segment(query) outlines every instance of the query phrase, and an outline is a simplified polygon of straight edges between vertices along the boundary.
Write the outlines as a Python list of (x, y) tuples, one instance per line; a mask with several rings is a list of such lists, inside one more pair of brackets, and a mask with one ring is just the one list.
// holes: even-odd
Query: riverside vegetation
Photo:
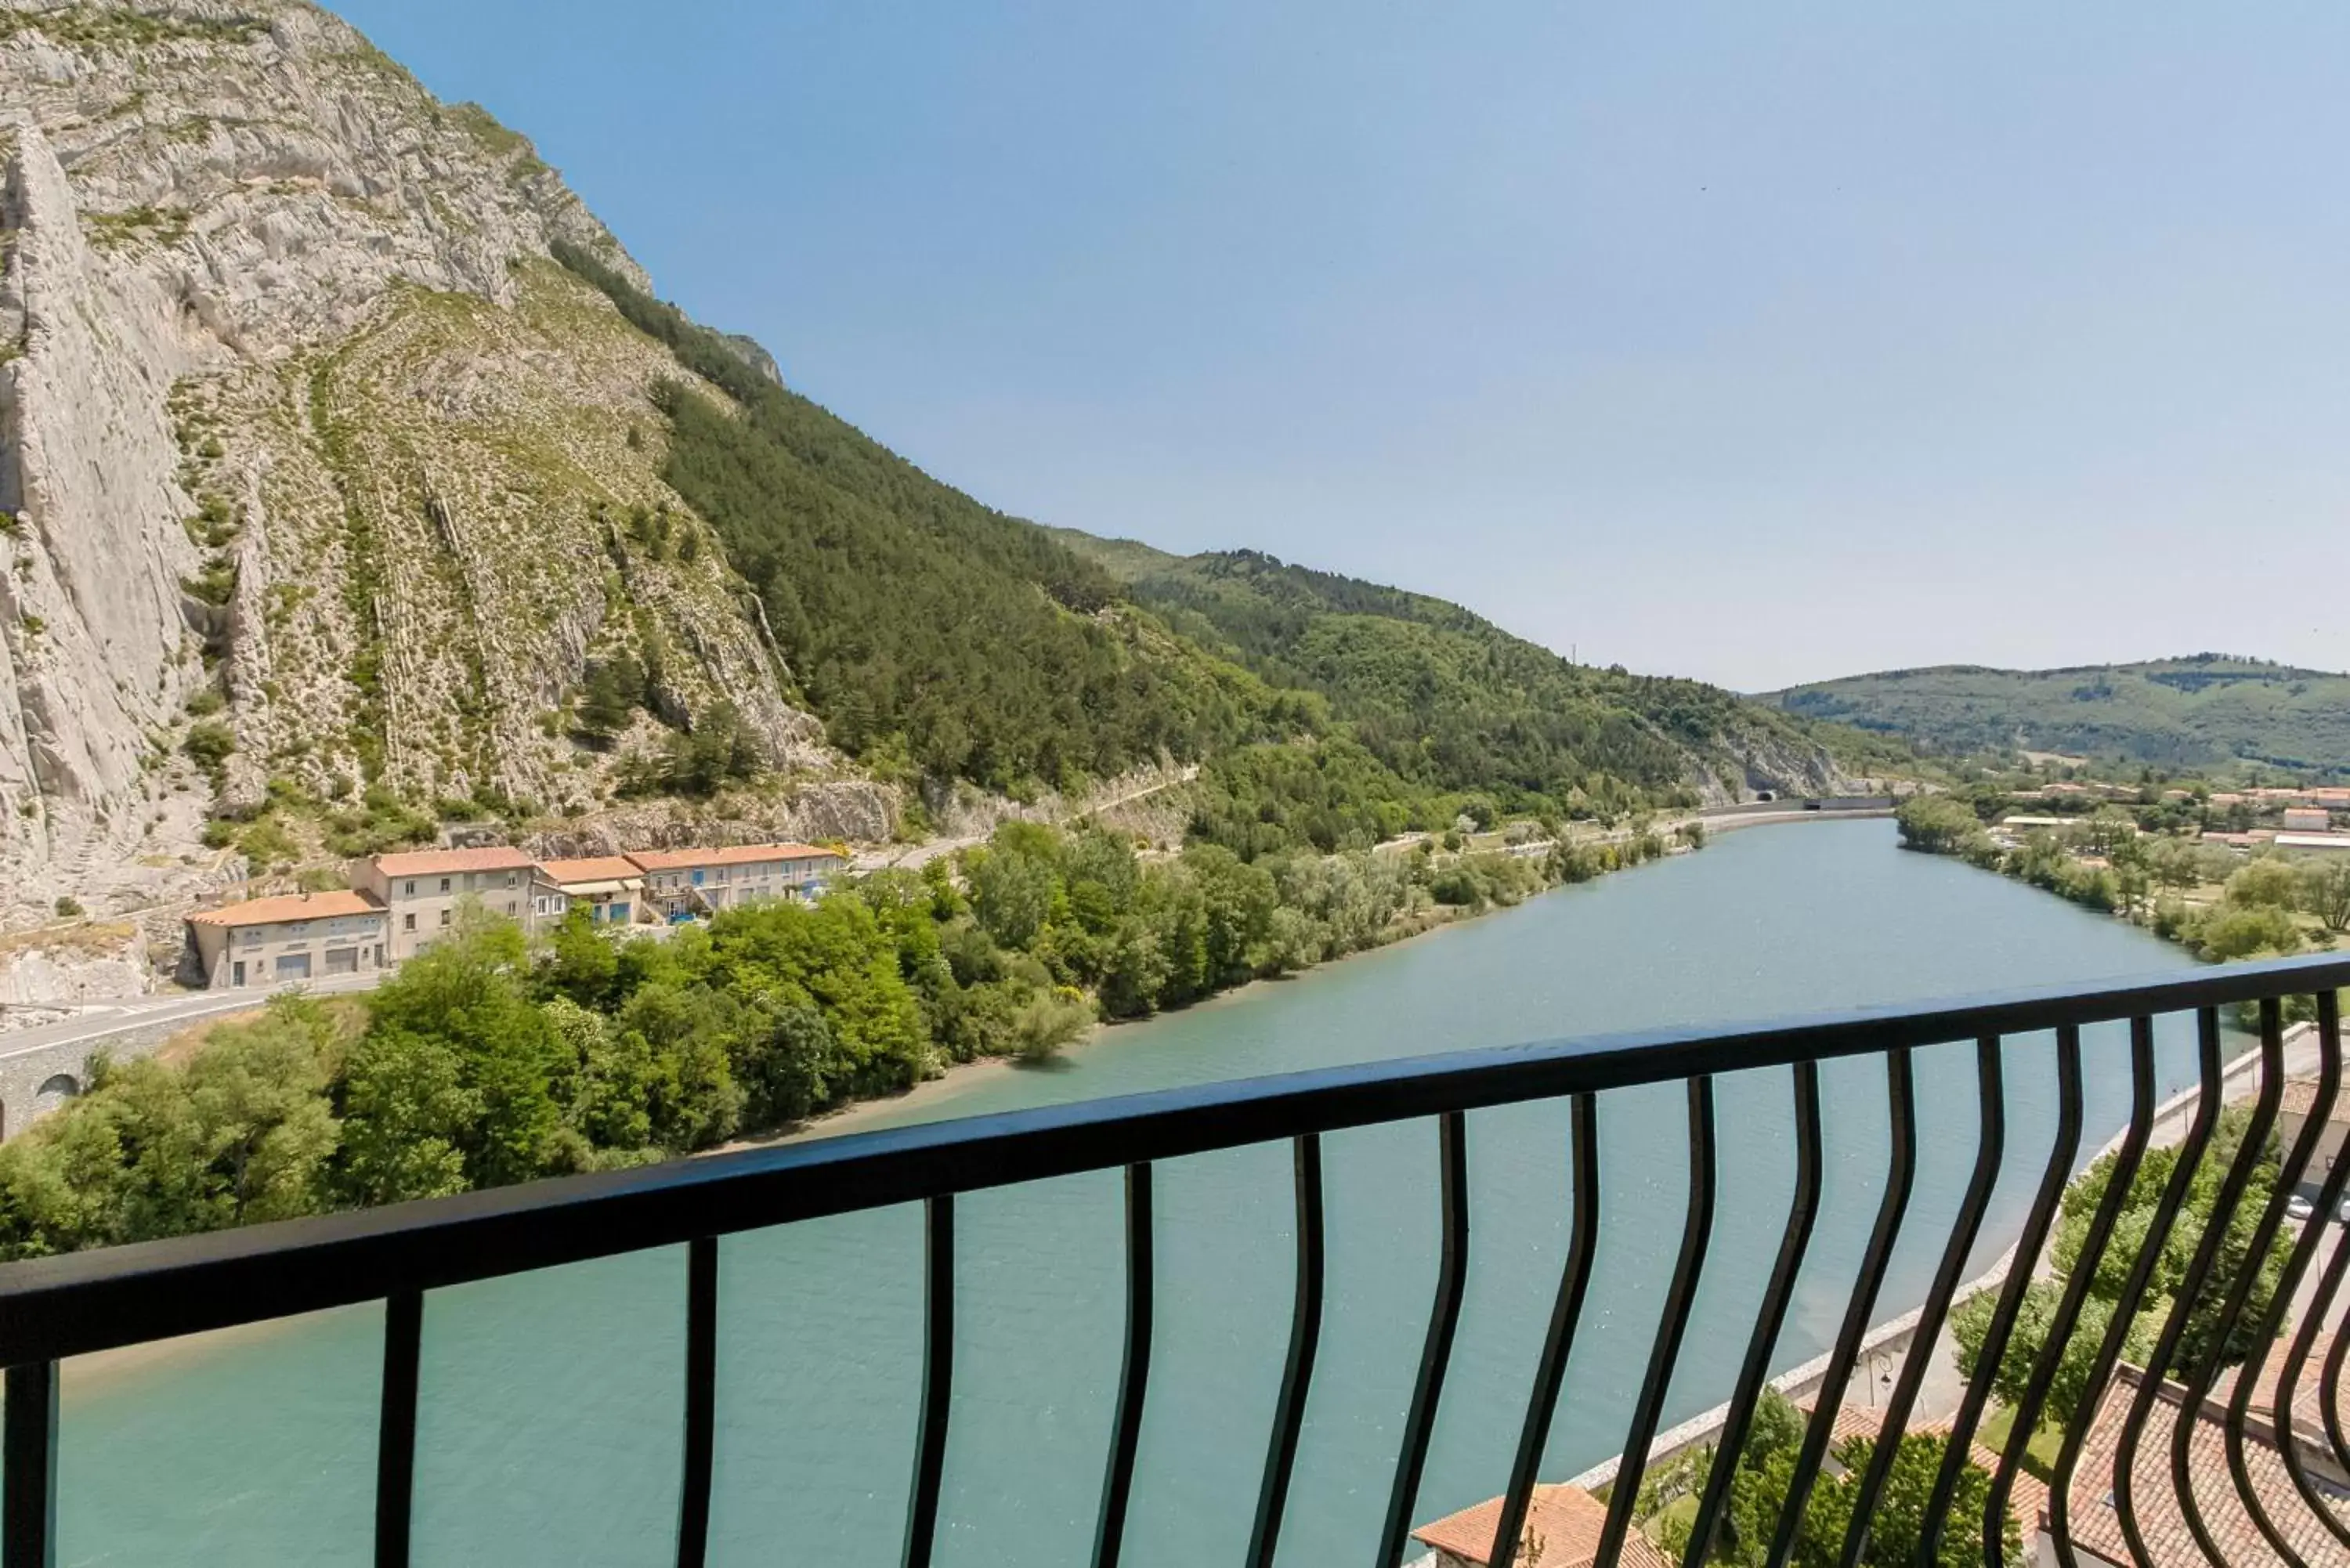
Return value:
[[(1709, 1561), (1731, 1568), (1764, 1568), (1788, 1499), (1808, 1416), (1775, 1389), (1765, 1386), (1756, 1406)], [(1909, 1568), (1918, 1562), (1929, 1505), (1948, 1438), (1929, 1431), (1903, 1435), (1870, 1522), (1868, 1540), (1856, 1562), (1865, 1568)], [(1834, 1466), (1821, 1472), (1805, 1504), (1787, 1561), (1796, 1568), (1830, 1568), (1843, 1562), (1842, 1548), (1853, 1518), (1861, 1482), (1878, 1438), (1855, 1436), (1833, 1445)], [(1658, 1468), (1643, 1483), (1637, 1514), (1670, 1560), (1683, 1560), (1693, 1527), (1696, 1502), (1719, 1456), (1718, 1447), (1688, 1449)], [(1981, 1519), (1990, 1494), (1991, 1477), (1979, 1464), (1963, 1464), (1949, 1517), (1970, 1521)], [(1981, 1568), (1984, 1554), (1974, 1530), (1947, 1530), (1931, 1562), (1939, 1568)], [(2023, 1563), (2021, 1532), (2011, 1513), (2002, 1532), (2002, 1563)]]
[(455, 934), (410, 961), (362, 1001), (277, 998), (254, 1021), (220, 1026), (186, 1064), (100, 1063), (90, 1089), (0, 1148), (0, 1257), (24, 1257), (400, 1200), (685, 1155), (857, 1098), (898, 1091), (954, 1062), (1050, 1054), (1101, 1019), (1136, 1017), (1396, 940), (1441, 919), (1654, 857), (1667, 847), (1654, 833), (1526, 855), (1290, 851), (1249, 861), (1212, 842), (1152, 859), (1114, 833), (1011, 823), (960, 861), (865, 877), (811, 904), (782, 902), (722, 912), (707, 925), (617, 944), (577, 916), (533, 947), (513, 924), (473, 912)]
[[(2334, 945), (2350, 928), (2350, 857), (2333, 853), (2301, 859), (2271, 851), (2246, 857), (2186, 836), (2185, 824), (2174, 831), (2144, 830), (2130, 812), (2110, 804), (2061, 830), (2036, 830), (2008, 848), (1991, 839), (1983, 813), (2001, 810), (1999, 796), (1985, 796), (1975, 802), (1947, 794), (1920, 794), (1906, 800), (1896, 813), (1902, 842), (1909, 849), (1955, 857), (2057, 894), (2086, 908), (2115, 913), (2218, 962), (2282, 955)], [(2157, 805), (2145, 809), (2158, 818), (2171, 807)], [(2190, 902), (2189, 894), (2217, 892)]]

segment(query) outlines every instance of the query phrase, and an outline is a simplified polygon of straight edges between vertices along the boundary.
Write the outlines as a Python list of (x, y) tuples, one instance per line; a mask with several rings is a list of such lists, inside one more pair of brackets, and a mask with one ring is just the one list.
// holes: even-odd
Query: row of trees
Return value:
[(0, 1256), (17, 1258), (342, 1208), (390, 1202), (681, 1155), (847, 1100), (901, 1090), (951, 1060), (1047, 1054), (1104, 1018), (1135, 1017), (1392, 940), (1439, 903), (1511, 902), (1551, 880), (1594, 875), (1661, 849), (1653, 841), (1524, 857), (1295, 853), (1251, 861), (1213, 844), (1148, 862), (1116, 834), (1010, 824), (963, 859), (960, 878), (945, 860), (861, 879), (813, 904), (778, 902), (722, 912), (706, 926), (616, 943), (578, 915), (534, 946), (511, 923), (475, 913), (360, 1001), (278, 1000), (257, 1022), (222, 1028), (183, 1071), (149, 1060), (99, 1067), (90, 1091), (0, 1149)]
[[(2060, 831), (2034, 831), (2011, 849), (1995, 844), (1976, 812), (1952, 795), (1916, 795), (1904, 802), (1897, 815), (1904, 846), (1925, 852), (1958, 856), (2091, 908), (2120, 913), (2218, 961), (2293, 953), (2306, 946), (2303, 915), (2332, 934), (2350, 931), (2350, 856), (2297, 859), (2266, 852), (2246, 861), (2226, 848), (2189, 838), (2142, 834), (2126, 815), (2100, 811)], [(2218, 899), (2193, 905), (2178, 895), (2217, 883), (2221, 890)]]
[[(1808, 1416), (1774, 1389), (1763, 1390), (1745, 1445), (1735, 1459), (1737, 1467), (1710, 1561), (1733, 1568), (1763, 1568), (1793, 1490), (1793, 1477)], [(1946, 1451), (1946, 1438), (1930, 1432), (1903, 1436), (1868, 1525), (1868, 1539), (1857, 1561), (1866, 1568), (1916, 1568), (1932, 1490)], [(1806, 1501), (1788, 1561), (1795, 1568), (1838, 1568), (1862, 1481), (1878, 1439), (1856, 1436), (1835, 1445)], [(1671, 1492), (1685, 1496), (1701, 1488), (1719, 1456), (1715, 1449), (1700, 1448), (1661, 1469), (1643, 1489), (1640, 1516), (1664, 1515), (1657, 1534), (1667, 1556), (1678, 1563), (1686, 1555), (1692, 1525), (1686, 1515), (1665, 1511)], [(1984, 1557), (1979, 1525), (1988, 1501), (1991, 1477), (1971, 1460), (1962, 1466), (1946, 1528), (1932, 1561), (1939, 1568), (1982, 1568)], [(2019, 1565), (2025, 1562), (2021, 1532), (2012, 1513), (2003, 1524), (2000, 1561)]]
[[(2084, 1260), (2085, 1242), (2095, 1210), (2105, 1201), (2116, 1168), (2116, 1155), (2104, 1155), (2067, 1188), (2052, 1252), (2053, 1274), (2029, 1284), (2011, 1338), (1996, 1367), (1984, 1367), (1984, 1352), (1996, 1303), (1994, 1292), (1972, 1297), (1951, 1316), (1957, 1366), (1968, 1379), (1988, 1375), (1996, 1397), (2011, 1406), (2021, 1404), (2033, 1367), (2044, 1352), (2066, 1283), (2085, 1263), (2093, 1270), (2078, 1320), (2062, 1352), (2042, 1419), (2060, 1428), (2091, 1414), (2097, 1393), (2089, 1378), (2162, 1192), (2173, 1179), (2181, 1152), (2175, 1147), (2147, 1150), (2128, 1188), (2108, 1245), (2100, 1257)], [(2240, 1365), (2260, 1349), (2251, 1332), (2272, 1307), (2292, 1250), (2292, 1237), (2281, 1231), (2266, 1252), (2255, 1258), (2251, 1247), (2258, 1220), (2273, 1192), (2280, 1162), (2272, 1137), (2258, 1153), (2252, 1175), (2222, 1237), (2212, 1269), (2190, 1306), (2175, 1355), (2162, 1374), (2182, 1380), (2196, 1367)], [(2173, 1226), (2165, 1237), (2124, 1341), (2124, 1357), (2144, 1366), (2184, 1284), (2187, 1270), (2214, 1216), (2221, 1185), (2249, 1131), (2251, 1107), (2235, 1106), (2221, 1114)], [(2222, 1309), (2228, 1290), (2249, 1272), (2252, 1277), (2245, 1306), (2231, 1331), (2222, 1334)]]

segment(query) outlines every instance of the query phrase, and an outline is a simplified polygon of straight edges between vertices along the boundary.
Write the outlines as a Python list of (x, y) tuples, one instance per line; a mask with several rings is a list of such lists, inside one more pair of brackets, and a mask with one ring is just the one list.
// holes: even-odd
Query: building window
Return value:
[(452, 879), (446, 877), (439, 878), (439, 891), (443, 894), (449, 893), (452, 889)]
[(244, 945), (250, 947), (261, 945), (263, 931), (258, 927), (247, 927), (241, 933), (241, 940)]
[(452, 923), (452, 912), (445, 909), (439, 912), (439, 925), (443, 928), (449, 927)]
[(510, 871), (506, 874), (505, 882), (506, 888), (511, 888), (516, 887), (516, 873)]
[(414, 879), (407, 879), (403, 886), (403, 897), (413, 897), (416, 893), (416, 883)]
[(505, 913), (510, 917), (515, 916), (518, 911), (517, 902), (509, 899), (505, 906)]
[(415, 913), (411, 912), (403, 915), (403, 930), (413, 932), (417, 928), (417, 917)]

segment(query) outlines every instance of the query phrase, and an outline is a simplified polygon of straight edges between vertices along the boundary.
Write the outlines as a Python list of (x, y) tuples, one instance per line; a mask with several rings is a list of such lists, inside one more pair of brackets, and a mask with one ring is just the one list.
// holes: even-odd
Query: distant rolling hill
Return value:
[(2246, 763), (2297, 771), (2350, 774), (2350, 675), (2293, 668), (2258, 660), (2204, 654), (2147, 662), (2026, 671), (1954, 666), (1889, 671), (1797, 687), (1757, 698), (1789, 712), (1906, 737), (1939, 753), (2028, 749), (2193, 769)]

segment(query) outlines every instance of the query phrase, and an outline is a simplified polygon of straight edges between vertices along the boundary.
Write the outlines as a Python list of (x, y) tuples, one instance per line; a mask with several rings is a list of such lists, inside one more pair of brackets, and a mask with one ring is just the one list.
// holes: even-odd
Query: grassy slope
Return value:
[(1960, 666), (1884, 672), (1796, 688), (1765, 698), (1790, 711), (1910, 737), (1944, 753), (2018, 746), (2182, 767), (2210, 767), (2239, 760), (2310, 772), (2350, 772), (2350, 677), (2210, 655), (2193, 658), (2040, 671), (2013, 671)]

